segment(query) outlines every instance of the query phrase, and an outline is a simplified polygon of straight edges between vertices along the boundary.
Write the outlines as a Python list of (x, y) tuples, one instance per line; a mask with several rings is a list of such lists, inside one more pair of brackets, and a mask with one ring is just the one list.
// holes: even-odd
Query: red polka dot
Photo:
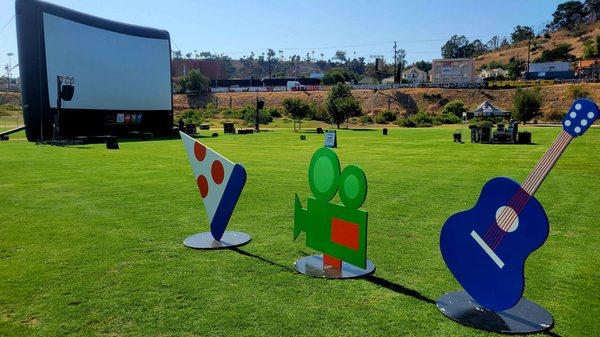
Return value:
[(209, 188), (207, 180), (205, 176), (201, 175), (197, 178), (197, 184), (199, 188), (202, 198), (206, 198), (206, 197), (208, 194)]
[(199, 143), (195, 142), (194, 147), (194, 152), (195, 156), (198, 161), (202, 161), (205, 159), (206, 155), (206, 148), (202, 145)]
[(211, 173), (213, 180), (216, 184), (220, 184), (223, 182), (224, 178), (224, 169), (222, 163), (218, 160), (214, 160), (211, 166)]

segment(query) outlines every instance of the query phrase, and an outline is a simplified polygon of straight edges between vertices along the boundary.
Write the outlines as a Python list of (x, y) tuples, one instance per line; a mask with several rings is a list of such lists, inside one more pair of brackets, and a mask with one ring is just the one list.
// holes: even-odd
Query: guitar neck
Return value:
[(522, 189), (530, 195), (533, 196), (564, 151), (568, 146), (573, 138), (570, 134), (563, 130), (556, 138), (552, 145), (540, 160), (522, 185)]

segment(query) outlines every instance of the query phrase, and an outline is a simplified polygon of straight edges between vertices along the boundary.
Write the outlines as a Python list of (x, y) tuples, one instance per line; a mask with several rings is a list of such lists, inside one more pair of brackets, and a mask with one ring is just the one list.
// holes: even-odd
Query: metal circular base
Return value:
[(437, 300), (437, 307), (443, 314), (453, 320), (462, 324), (480, 329), (499, 333), (514, 334), (521, 334), (539, 332), (551, 328), (553, 324), (553, 317), (549, 312), (540, 306), (524, 298), (523, 298), (513, 307), (504, 311), (496, 312), (487, 309), (480, 305), (463, 290), (459, 291), (447, 293)]
[(373, 273), (375, 270), (375, 266), (371, 260), (367, 259), (367, 263), (366, 270), (345, 262), (342, 263), (342, 268), (341, 270), (331, 267), (323, 268), (323, 259), (322, 255), (314, 255), (312, 256), (308, 256), (298, 259), (294, 264), (294, 268), (300, 273), (314, 277), (320, 278), (337, 279), (358, 278)]
[(196, 249), (222, 249), (234, 247), (241, 246), (247, 243), (251, 240), (251, 237), (247, 234), (241, 232), (231, 231), (225, 231), (220, 241), (215, 240), (210, 232), (205, 232), (193, 235), (185, 239), (183, 243), (186, 247)]

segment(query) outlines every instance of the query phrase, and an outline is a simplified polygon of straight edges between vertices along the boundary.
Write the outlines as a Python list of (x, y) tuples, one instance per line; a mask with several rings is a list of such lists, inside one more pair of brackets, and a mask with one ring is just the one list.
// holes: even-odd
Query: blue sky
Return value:
[[(408, 62), (440, 58), (440, 46), (454, 34), (465, 35), (471, 40), (479, 37), (485, 44), (493, 35), (509, 35), (515, 25), (530, 25), (537, 31), (549, 20), (557, 5), (567, 0), (426, 0), (420, 1), (380, 0), (376, 1), (358, 0), (270, 0), (214, 0), (210, 1), (176, 0), (165, 1), (153, 0), (49, 0), (57, 4), (94, 15), (119, 21), (169, 30), (171, 35), (173, 48), (184, 51), (208, 51), (228, 54), (233, 58), (249, 55), (252, 50), (258, 56), (269, 48), (284, 51), (285, 58), (297, 53), (303, 57), (314, 50), (317, 59), (323, 53), (325, 59), (330, 58), (337, 49), (347, 50), (349, 56), (385, 55), (388, 60), (392, 57), (393, 41), (397, 41), (399, 48), (405, 49)], [(17, 46), (14, 17), (14, 0), (0, 0), (0, 63), (2, 72), (8, 61), (7, 53), (12, 52), (16, 55), (11, 62), (16, 63)]]

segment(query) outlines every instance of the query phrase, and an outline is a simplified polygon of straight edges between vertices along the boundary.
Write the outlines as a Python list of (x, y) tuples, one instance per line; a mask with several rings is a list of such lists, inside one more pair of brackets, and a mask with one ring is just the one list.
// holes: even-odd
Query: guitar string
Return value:
[[(563, 136), (562, 134), (557, 137), (554, 143), (546, 153), (541, 161), (537, 164), (535, 169), (526, 180), (526, 184), (518, 189), (514, 196), (508, 204), (509, 207), (503, 209), (503, 211), (497, 220), (493, 235), (488, 243), (492, 249), (495, 249), (509, 230), (516, 218), (530, 199), (532, 195), (526, 190), (528, 182), (539, 179), (552, 162), (552, 158), (556, 155), (558, 149), (563, 140)], [(509, 212), (511, 208), (513, 212)]]
[[(530, 187), (535, 188), (539, 187), (545, 178), (562, 154), (572, 139), (565, 133), (567, 136), (561, 137), (563, 138), (557, 147), (556, 151), (549, 157), (550, 162), (545, 164), (545, 169), (534, 179), (530, 183), (534, 185)], [(525, 191), (529, 197), (527, 197), (525, 201), (518, 205), (517, 206), (517, 210), (510, 215), (512, 215), (509, 219), (505, 226), (512, 226), (512, 222), (517, 218), (527, 204), (527, 202), (533, 195), (535, 191), (531, 194)], [(494, 248), (497, 247), (507, 233), (508, 232), (503, 232), (499, 239), (494, 244)], [(508, 230), (511, 227), (507, 227)]]
[[(560, 147), (563, 143), (565, 133), (562, 132), (555, 140), (542, 159), (536, 166), (528, 178), (526, 179), (526, 183), (512, 197), (508, 204), (512, 209), (519, 208), (519, 211), (527, 202), (531, 196), (527, 191), (526, 187), (531, 180), (529, 179), (538, 179), (541, 173), (546, 170), (552, 159)], [(497, 219), (498, 220), (493, 222), (483, 238), (487, 242), (496, 242), (498, 238), (510, 228), (515, 217), (520, 212), (511, 212), (505, 207)]]
[[(491, 239), (497, 235), (497, 230), (499, 230), (498, 226), (496, 226), (498, 223), (495, 218), (490, 225), (487, 232), (484, 236), (484, 240), (487, 241)], [(542, 159), (534, 168), (531, 174), (535, 174), (540, 168), (540, 163), (547, 160), (547, 154), (551, 152), (554, 148), (558, 139), (562, 136), (560, 134), (555, 140), (547, 152), (542, 158)], [(515, 193), (509, 201), (508, 205), (511, 205), (518, 201), (523, 195)], [(505, 207), (498, 218), (498, 220), (504, 219), (503, 218), (508, 215), (508, 211)]]
[[(561, 134), (558, 138), (562, 139), (557, 144), (556, 148), (548, 156), (548, 160), (542, 165), (540, 165), (541, 171), (536, 174), (531, 180), (527, 179), (528, 184), (528, 188), (539, 187), (551, 169), (560, 157), (571, 139), (566, 132), (561, 132)], [(509, 220), (502, 225), (502, 230), (499, 237), (494, 241), (492, 249), (494, 249), (500, 244), (515, 220), (522, 211), (535, 192), (530, 194), (524, 187), (519, 190), (523, 191), (525, 195), (513, 209), (515, 210), (508, 219)]]
[[(561, 152), (559, 148), (562, 148), (566, 141), (562, 132), (557, 138), (554, 143), (544, 156), (542, 160), (536, 166), (534, 170), (526, 180), (526, 183), (521, 187), (517, 193), (519, 197), (508, 205), (515, 211), (510, 213), (509, 217), (504, 216), (497, 222), (498, 226), (497, 232), (495, 236), (492, 240), (492, 246), (496, 248), (518, 215), (522, 210), (532, 196), (527, 190), (532, 183), (541, 179), (543, 179), (546, 171), (546, 174), (556, 161)], [(508, 212), (507, 208), (503, 209)]]

